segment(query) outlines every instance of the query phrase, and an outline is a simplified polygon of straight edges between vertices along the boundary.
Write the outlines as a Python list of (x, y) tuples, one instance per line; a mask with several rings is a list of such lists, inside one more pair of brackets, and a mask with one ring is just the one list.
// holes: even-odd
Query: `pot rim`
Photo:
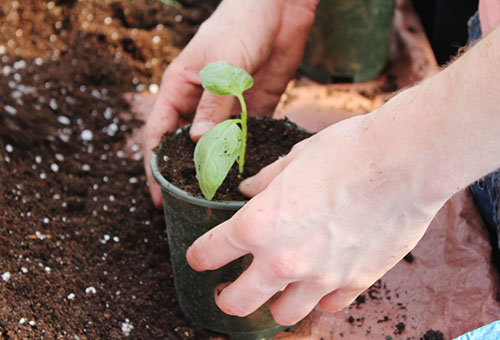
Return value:
[(197, 197), (194, 196), (168, 182), (161, 174), (158, 165), (159, 161), (158, 148), (152, 152), (150, 164), (153, 176), (163, 191), (179, 199), (192, 204), (208, 208), (218, 209), (225, 210), (237, 210), (243, 206), (247, 201), (209, 201), (203, 198)]

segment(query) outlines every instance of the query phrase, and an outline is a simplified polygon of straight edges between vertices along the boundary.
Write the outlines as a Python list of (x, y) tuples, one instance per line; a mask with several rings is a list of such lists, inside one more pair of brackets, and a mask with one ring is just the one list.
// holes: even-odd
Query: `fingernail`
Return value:
[(193, 124), (190, 129), (190, 135), (192, 138), (195, 137), (200, 137), (211, 129), (214, 125), (214, 123), (210, 121), (200, 121), (193, 123)]

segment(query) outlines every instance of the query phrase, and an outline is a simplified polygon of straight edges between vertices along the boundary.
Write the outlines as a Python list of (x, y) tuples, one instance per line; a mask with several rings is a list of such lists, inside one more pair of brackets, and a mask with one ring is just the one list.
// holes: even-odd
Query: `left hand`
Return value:
[(249, 115), (271, 115), (289, 80), (293, 77), (300, 62), (309, 29), (313, 22), (315, 8), (318, 0), (256, 0), (250, 1), (224, 0), (210, 18), (206, 20), (190, 42), (164, 72), (159, 93), (144, 128), (144, 163), (153, 202), (157, 207), (161, 207), (161, 193), (159, 185), (153, 180), (149, 162), (153, 148), (157, 145), (164, 133), (192, 121), (190, 132), (191, 138), (196, 141), (213, 126), (240, 111), (239, 105), (232, 96), (218, 96), (202, 89), (198, 73), (206, 64), (216, 61), (226, 61), (244, 69), (254, 77), (255, 86), (244, 94), (248, 105)]

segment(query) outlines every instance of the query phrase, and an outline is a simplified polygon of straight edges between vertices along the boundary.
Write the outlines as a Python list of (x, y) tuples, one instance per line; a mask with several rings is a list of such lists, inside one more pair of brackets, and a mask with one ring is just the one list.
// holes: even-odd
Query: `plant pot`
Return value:
[(315, 19), (308, 37), (302, 62), (301, 69), (306, 76), (323, 83), (342, 81), (347, 82), (351, 81), (361, 82), (373, 79), (382, 71), (387, 64), (395, 4), (395, 0), (321, 0), (318, 5)]
[(185, 316), (192, 325), (228, 335), (231, 340), (252, 340), (271, 339), (274, 334), (286, 328), (275, 323), (266, 304), (249, 316), (241, 318), (227, 315), (218, 308), (214, 301), (214, 292), (217, 285), (224, 282), (232, 282), (248, 267), (252, 259), (251, 254), (239, 259), (215, 271), (197, 272), (191, 269), (187, 263), (185, 255), (188, 247), (200, 236), (222, 222), (228, 219), (240, 208), (244, 205), (245, 201), (209, 201), (191, 195), (168, 182), (161, 174), (159, 170), (159, 157), (162, 149), (160, 145), (152, 155), (151, 166), (154, 177), (161, 187), (164, 211), (175, 284), (178, 302)]

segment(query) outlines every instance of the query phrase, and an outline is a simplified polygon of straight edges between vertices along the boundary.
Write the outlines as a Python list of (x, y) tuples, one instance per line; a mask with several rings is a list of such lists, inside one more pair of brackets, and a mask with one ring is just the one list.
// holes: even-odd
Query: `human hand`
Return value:
[(240, 190), (249, 196), (255, 196), (229, 220), (216, 227), (198, 239), (187, 252), (187, 259), (191, 267), (197, 271), (214, 270), (246, 254), (253, 254), (253, 263), (236, 281), (218, 291), (214, 299), (221, 310), (231, 315), (246, 316), (271, 298), (270, 309), (276, 321), (284, 325), (294, 324), (307, 315), (318, 303), (326, 311), (335, 312), (348, 305), (408, 253), (423, 235), (433, 217), (446, 199), (431, 197), (424, 193), (420, 168), (413, 165), (412, 155), (395, 145), (389, 153), (384, 141), (388, 125), (376, 126), (372, 115), (352, 118), (334, 125), (295, 146), (289, 154), (264, 169), (254, 177), (241, 183)]
[[(248, 269), (236, 280), (215, 296), (216, 302), (224, 312), (240, 316), (247, 315), (271, 297), (270, 308), (277, 322), (290, 325), (304, 317), (318, 302), (326, 311), (335, 311), (345, 307), (412, 249), (421, 237), (435, 214), (452, 195), (500, 166), (500, 120), (498, 115), (500, 83), (499, 63), (500, 45), (500, 26), (486, 36), (447, 68), (415, 86), (399, 93), (375, 112), (337, 123), (297, 145), (287, 156), (265, 168), (250, 181), (241, 183), (241, 192), (254, 197), (229, 220), (216, 227), (198, 239), (187, 251), (187, 260), (192, 268), (199, 271), (215, 269), (245, 254), (252, 253), (253, 261)], [(280, 295), (275, 294), (286, 286)]]
[(208, 20), (204, 22), (195, 36), (177, 58), (169, 65), (163, 76), (159, 94), (152, 111), (147, 120), (144, 132), (145, 167), (154, 204), (159, 207), (161, 203), (160, 188), (152, 179), (149, 163), (152, 150), (166, 131), (173, 130), (187, 122), (193, 120), (190, 132), (191, 138), (196, 141), (215, 124), (228, 118), (233, 114), (239, 112), (239, 108), (232, 97), (214, 95), (202, 89), (198, 73), (206, 64), (216, 61), (226, 61), (244, 69), (254, 76), (254, 87), (245, 93), (250, 115), (270, 115), (289, 81), (296, 71), (301, 59), (307, 35), (314, 18), (314, 11), (318, 0), (263, 0), (247, 1), (225, 0)]

